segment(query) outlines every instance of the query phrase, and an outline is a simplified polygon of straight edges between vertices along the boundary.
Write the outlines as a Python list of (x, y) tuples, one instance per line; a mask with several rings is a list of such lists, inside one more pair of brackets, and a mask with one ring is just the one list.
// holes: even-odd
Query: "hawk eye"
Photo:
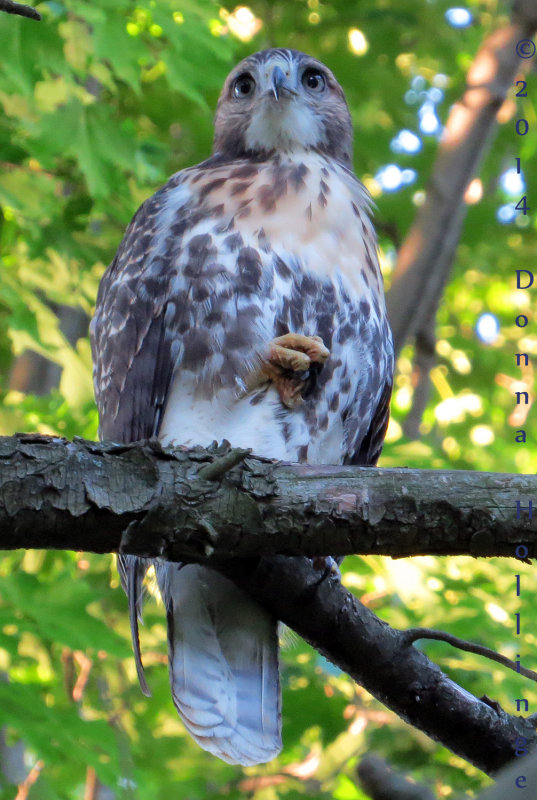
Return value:
[(255, 88), (255, 81), (249, 73), (243, 73), (234, 81), (233, 88), (233, 93), (236, 98), (241, 99), (246, 97), (252, 94)]
[(317, 93), (321, 92), (325, 89), (326, 83), (324, 75), (319, 71), (313, 68), (309, 68), (304, 71), (302, 78), (302, 82), (303, 86), (313, 92)]

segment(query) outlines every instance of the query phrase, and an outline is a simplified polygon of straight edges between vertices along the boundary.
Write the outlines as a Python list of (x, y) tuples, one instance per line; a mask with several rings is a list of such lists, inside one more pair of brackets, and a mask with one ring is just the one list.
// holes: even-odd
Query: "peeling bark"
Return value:
[(424, 555), (514, 556), (517, 545), (526, 545), (530, 559), (537, 554), (537, 512), (532, 521), (524, 510), (517, 520), (516, 500), (527, 506), (531, 497), (537, 502), (537, 476), (492, 473), (286, 464), (248, 455), (246, 451), (231, 451), (227, 444), (211, 450), (162, 449), (158, 441), (124, 445), (65, 440), (33, 434), (0, 438), (0, 549), (35, 548), (119, 552), (178, 561), (195, 561), (216, 565), (227, 560), (273, 554), (308, 555), (382, 554), (397, 557)]
[(531, 748), (537, 748), (537, 736), (533, 719), (511, 716), (490, 701), (477, 699), (453, 682), (410, 641), (406, 632), (392, 629), (342, 586), (337, 576), (303, 554), (383, 553), (394, 557), (420, 553), (489, 555), (513, 555), (517, 544), (526, 544), (530, 556), (535, 555), (535, 523), (524, 514), (517, 520), (516, 501), (537, 496), (536, 476), (283, 464), (230, 448), (227, 443), (207, 449), (164, 449), (155, 441), (124, 445), (67, 440), (31, 434), (0, 438), (0, 549), (31, 547), (113, 551), (178, 560), (202, 561), (218, 568), (402, 718), (488, 773), (494, 773), (515, 757), (518, 736)]

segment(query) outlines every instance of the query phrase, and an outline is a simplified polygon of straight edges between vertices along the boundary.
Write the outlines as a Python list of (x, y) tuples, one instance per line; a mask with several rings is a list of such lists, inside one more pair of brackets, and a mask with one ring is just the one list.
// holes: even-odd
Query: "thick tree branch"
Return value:
[(0, 549), (52, 548), (106, 552), (115, 551), (179, 561), (196, 561), (217, 565), (225, 560), (278, 553), (308, 555), (382, 554), (397, 557), (424, 554), (490, 556), (514, 556), (517, 545), (526, 545), (529, 558), (537, 556), (537, 513), (531, 521), (525, 510), (517, 520), (517, 500), (525, 507), (537, 494), (537, 476), (471, 472), (322, 466), (277, 463), (228, 448), (163, 450), (158, 442), (124, 445), (65, 440), (33, 434), (0, 438)]
[(487, 772), (494, 772), (514, 757), (519, 737), (536, 747), (537, 737), (533, 721), (512, 716), (484, 699), (480, 701), (455, 684), (410, 641), (405, 632), (391, 629), (342, 586), (338, 578), (304, 557), (258, 556), (267, 552), (327, 553), (374, 552), (402, 555), (412, 552), (463, 552), (512, 555), (517, 544), (525, 543), (531, 556), (536, 548), (530, 523), (516, 519), (516, 500), (536, 495), (537, 479), (533, 476), (518, 476), (311, 466), (275, 463), (223, 445), (211, 449), (163, 450), (158, 442), (118, 445), (65, 440), (32, 434), (0, 438), (0, 548), (49, 547), (123, 552), (212, 563), (401, 717)]
[[(362, 760), (357, 769), (357, 773), (360, 783), (372, 800), (435, 800), (436, 796), (425, 786), (408, 779), (403, 775), (390, 768), (384, 760), (373, 754), (368, 754)], [(478, 795), (478, 800), (510, 800), (518, 794), (517, 788), (529, 790), (537, 784), (537, 752), (530, 756), (525, 756), (522, 760), (518, 758), (509, 766), (501, 770), (494, 785)], [(524, 776), (525, 780), (518, 788), (515, 782), (520, 776)]]
[(275, 556), (261, 559), (253, 568), (234, 563), (223, 569), (235, 582), (253, 596), (276, 617), (295, 630), (315, 648), (406, 721), (491, 775), (513, 759), (521, 742), (531, 748), (537, 747), (537, 734), (533, 721), (510, 715), (485, 698), (478, 699), (452, 681), (423, 653), (405, 641), (405, 632), (393, 629), (374, 615), (332, 575), (323, 578), (308, 559)]
[(434, 332), (437, 310), (452, 268), (467, 208), (463, 198), (466, 187), (478, 171), (497, 126), (497, 112), (506, 98), (516, 76), (530, 68), (530, 60), (521, 58), (517, 52), (517, 42), (531, 39), (537, 29), (537, 6), (534, 0), (515, 0), (511, 24), (493, 32), (483, 43), (467, 75), (467, 82), (463, 96), (450, 112), (426, 192), (426, 201), (420, 209), (399, 251), (391, 288), (387, 296), (387, 307), (393, 333), (395, 352), (399, 353), (408, 339), (415, 338), (416, 350), (413, 378), (415, 389), (412, 407), (404, 423), (404, 432), (411, 438), (419, 437), (419, 428), (430, 390), (430, 372), (436, 361)]
[[(497, 781), (495, 785), (486, 790), (478, 796), (478, 800), (511, 800), (511, 798), (516, 798), (521, 794), (530, 797), (537, 785), (537, 752), (530, 755), (526, 755), (522, 758), (518, 756), (513, 763), (502, 770), (497, 777)], [(514, 782), (522, 775), (526, 780), (518, 786)]]

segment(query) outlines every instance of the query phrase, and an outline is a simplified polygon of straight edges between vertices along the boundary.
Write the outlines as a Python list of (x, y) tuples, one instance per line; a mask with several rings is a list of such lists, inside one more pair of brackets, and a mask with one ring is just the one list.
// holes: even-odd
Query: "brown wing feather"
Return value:
[(376, 464), (380, 456), (389, 419), (390, 402), (392, 391), (392, 382), (386, 382), (375, 410), (367, 433), (357, 450), (345, 459), (345, 464), (355, 465), (372, 466)]
[(171, 354), (172, 336), (168, 335), (165, 323), (165, 311), (170, 292), (170, 280), (163, 269), (152, 269), (152, 263), (158, 263), (159, 215), (162, 210), (164, 190), (161, 190), (140, 207), (129, 226), (116, 256), (102, 279), (97, 299), (96, 311), (90, 327), (94, 372), (95, 393), (99, 412), (101, 438), (124, 442), (128, 442), (150, 437), (156, 434), (173, 369)]
[[(173, 371), (171, 350), (172, 336), (166, 325), (166, 310), (170, 284), (162, 270), (148, 271), (148, 267), (155, 258), (155, 246), (159, 232), (159, 215), (162, 209), (164, 191), (161, 191), (144, 203), (132, 220), (115, 257), (100, 283), (95, 313), (90, 329), (94, 368), (95, 393), (99, 412), (101, 438), (121, 442), (130, 442), (148, 438), (157, 434)], [(142, 582), (150, 562), (142, 558), (118, 555), (118, 567), (122, 585), (128, 597), (131, 632), (137, 673), (143, 694), (149, 695), (141, 658), (138, 624), (142, 617)]]

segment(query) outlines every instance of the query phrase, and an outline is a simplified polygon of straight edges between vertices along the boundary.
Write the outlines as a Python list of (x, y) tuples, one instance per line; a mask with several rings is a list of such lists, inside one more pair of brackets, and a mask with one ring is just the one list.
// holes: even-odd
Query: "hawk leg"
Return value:
[(330, 354), (320, 337), (289, 333), (271, 340), (268, 344), (266, 352), (262, 355), (262, 362), (259, 368), (250, 374), (246, 383), (249, 392), (264, 384), (268, 380), (272, 382), (279, 394), (282, 403), (288, 408), (297, 408), (303, 401), (301, 393), (306, 383), (307, 373), (312, 364), (324, 364)]

